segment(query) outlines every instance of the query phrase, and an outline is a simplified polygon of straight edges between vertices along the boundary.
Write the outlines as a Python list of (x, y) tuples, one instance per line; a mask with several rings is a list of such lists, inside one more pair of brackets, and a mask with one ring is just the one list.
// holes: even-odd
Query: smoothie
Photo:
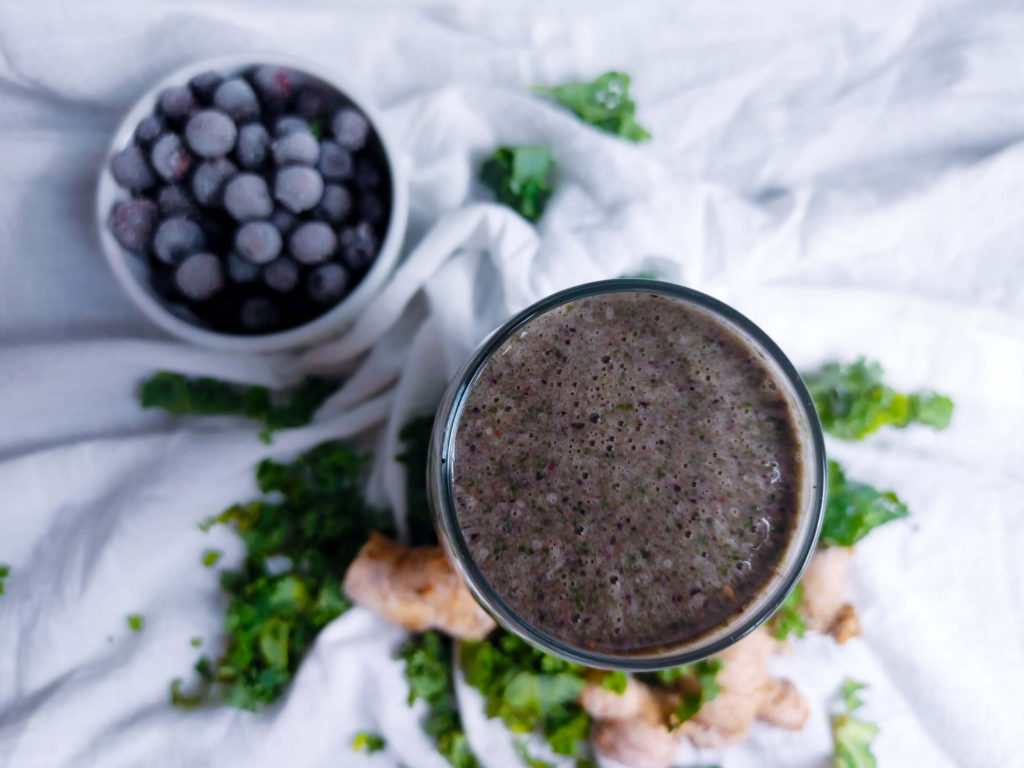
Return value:
[(459, 528), (481, 576), (513, 612), (542, 632), (568, 645), (607, 654), (651, 654), (690, 643), (731, 620), (761, 592), (779, 570), (801, 509), (804, 462), (794, 414), (783, 387), (760, 352), (722, 320), (698, 306), (673, 297), (638, 290), (594, 295), (565, 303), (531, 319), (503, 342), (472, 382), (457, 422), (452, 457), (452, 497)]

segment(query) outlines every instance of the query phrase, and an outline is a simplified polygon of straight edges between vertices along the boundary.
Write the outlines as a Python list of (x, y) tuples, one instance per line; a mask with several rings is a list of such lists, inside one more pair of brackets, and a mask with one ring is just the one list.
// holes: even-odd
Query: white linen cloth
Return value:
[[(443, 766), (406, 701), (400, 665), (389, 658), (404, 633), (355, 608), (323, 632), (282, 704), (258, 715), (226, 708), (181, 713), (168, 705), (168, 681), (188, 672), (197, 655), (188, 638), (202, 635), (206, 653), (217, 651), (223, 605), (214, 573), (198, 564), (204, 547), (221, 547), (231, 565), (241, 552), (229, 531), (198, 532), (195, 522), (255, 493), (251, 469), (265, 455), (285, 458), (325, 438), (355, 436), (377, 449), (370, 494), (402, 513), (395, 433), (408, 416), (429, 408), (471, 347), (510, 313), (557, 289), (593, 279), (649, 270), (730, 301), (769, 332), (800, 368), (863, 354), (879, 359), (899, 387), (933, 386), (952, 395), (958, 407), (949, 431), (888, 431), (858, 445), (828, 444), (852, 476), (900, 492), (913, 517), (880, 530), (859, 546), (851, 583), (865, 634), (843, 646), (812, 636), (776, 664), (811, 700), (811, 719), (799, 734), (756, 725), (750, 742), (722, 752), (681, 749), (678, 764), (716, 763), (729, 768), (822, 766), (830, 752), (829, 701), (845, 675), (870, 683), (862, 716), (881, 725), (875, 748), (881, 766), (1021, 766), (1020, 729), (1024, 683), (1024, 251), (1024, 6), (1011, 1), (890, 2), (496, 3), (455, 7), (329, 2), (78, 2), (3, 0), (0, 13), (0, 559), (14, 567), (0, 604), (0, 765), (10, 768)], [(209, 55), (271, 49), (333, 64), (375, 96), (410, 174), (411, 212), (403, 265), (354, 330), (300, 358), (233, 356), (185, 346), (164, 336), (132, 307), (105, 266), (93, 228), (93, 184), (112, 129), (143, 88), (175, 67)], [(136, 406), (136, 382), (159, 368), (275, 385), (358, 361), (356, 371), (311, 426), (259, 443), (253, 426), (236, 419), (175, 420)], [(488, 199), (474, 179), (480, 159), (500, 143), (549, 143), (559, 168), (558, 191), (536, 229)], [(629, 71), (650, 144), (632, 145), (595, 131), (527, 90), (527, 85), (588, 78), (612, 67)], [(471, 742), (487, 767), (519, 766), (503, 726), (485, 720), (474, 691), (461, 690)], [(351, 753), (349, 740), (361, 728), (385, 734), (388, 751), (371, 757)], [(144, 614), (144, 631), (131, 634), (124, 617)]]

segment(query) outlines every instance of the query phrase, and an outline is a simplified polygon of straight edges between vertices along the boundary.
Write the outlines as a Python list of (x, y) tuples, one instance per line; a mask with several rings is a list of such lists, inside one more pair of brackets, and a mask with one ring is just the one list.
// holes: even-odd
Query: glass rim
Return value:
[[(549, 295), (510, 317), (480, 344), (450, 384), (439, 407), (431, 435), (427, 473), (428, 492), (435, 524), (449, 560), (480, 604), (505, 628), (529, 643), (563, 659), (590, 667), (631, 671), (654, 671), (697, 661), (716, 654), (743, 638), (774, 615), (802, 576), (817, 543), (824, 515), (827, 479), (827, 463), (822, 432), (813, 401), (798, 372), (779, 347), (762, 329), (734, 308), (706, 294), (677, 284), (641, 278), (617, 278), (578, 285)], [(644, 654), (618, 655), (579, 648), (549, 635), (515, 613), (484, 577), (469, 550), (457, 518), (452, 491), (454, 442), (466, 397), (493, 354), (521, 327), (542, 314), (571, 301), (603, 293), (655, 293), (695, 305), (749, 336), (788, 382), (793, 397), (786, 397), (802, 411), (803, 420), (797, 418), (796, 430), (809, 432), (801, 443), (809, 447), (812, 454), (804, 462), (805, 472), (810, 475), (811, 498), (800, 511), (815, 516), (799, 541), (791, 541), (782, 556), (784, 560), (794, 550), (793, 567), (776, 581), (770, 579), (751, 601), (762, 599), (762, 605), (748, 613), (742, 609), (738, 615), (743, 620), (725, 634), (703, 645), (698, 635), (692, 648)]]

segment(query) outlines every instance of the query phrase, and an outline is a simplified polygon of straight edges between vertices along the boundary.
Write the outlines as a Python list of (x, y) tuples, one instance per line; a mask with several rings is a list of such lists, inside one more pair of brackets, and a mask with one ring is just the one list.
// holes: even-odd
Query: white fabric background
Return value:
[[(15, 567), (0, 605), (0, 766), (32, 768), (444, 766), (420, 731), (391, 652), (403, 633), (356, 609), (323, 632), (284, 704), (259, 716), (226, 708), (185, 714), (168, 707), (168, 682), (191, 668), (194, 634), (216, 648), (222, 604), (214, 573), (198, 565), (202, 548), (219, 545), (237, 559), (240, 547), (225, 530), (201, 535), (194, 522), (254, 492), (250, 470), (263, 455), (287, 456), (328, 436), (358, 435), (379, 449), (370, 489), (376, 500), (402, 510), (393, 434), (409, 415), (430, 406), (470, 348), (508, 314), (553, 290), (583, 281), (650, 269), (733, 303), (771, 333), (800, 368), (866, 353), (883, 361), (896, 385), (939, 387), (958, 403), (951, 430), (888, 432), (862, 445), (829, 445), (852, 475), (901, 492), (914, 516), (875, 533), (860, 547), (851, 582), (865, 635), (841, 647), (819, 636), (777, 662), (813, 702), (809, 725), (797, 735), (757, 725), (750, 743), (723, 753), (680, 753), (679, 764), (716, 762), (727, 766), (822, 767), (829, 752), (828, 700), (846, 674), (871, 683), (863, 715), (882, 726), (875, 746), (881, 766), (1019, 766), (1024, 675), (1024, 407), (1024, 7), (1018, 1), (886, 2), (490, 3), (459, 8), (309, 0), (202, 3), (2, 0), (0, 17), (0, 560)], [(412, 206), (404, 266), (354, 331), (301, 359), (233, 357), (183, 346), (163, 336), (127, 302), (102, 260), (92, 222), (93, 185), (111, 130), (138, 93), (168, 71), (205, 55), (271, 48), (334, 64), (375, 94), (410, 172)], [(141, 377), (161, 368), (274, 384), (338, 365), (373, 351), (315, 424), (260, 445), (253, 426), (231, 419), (182, 422), (138, 409), (132, 391)], [(652, 143), (636, 147), (602, 135), (527, 93), (525, 85), (593, 75), (614, 66), (629, 71)], [(537, 229), (485, 200), (473, 176), (479, 161), (497, 143), (548, 142), (559, 166), (559, 191)], [(462, 691), (471, 740), (488, 767), (518, 766), (502, 728), (486, 723), (471, 692)], [(364, 727), (386, 734), (390, 750), (371, 758), (350, 753), (351, 734)], [(124, 616), (137, 612), (147, 617), (143, 633), (130, 634)]]

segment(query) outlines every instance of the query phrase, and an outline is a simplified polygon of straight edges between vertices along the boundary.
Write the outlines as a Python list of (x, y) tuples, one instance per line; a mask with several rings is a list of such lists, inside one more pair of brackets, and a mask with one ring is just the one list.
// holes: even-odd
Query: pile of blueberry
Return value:
[(256, 335), (295, 327), (322, 314), (343, 300), (364, 276), (376, 258), (390, 216), (391, 180), (382, 144), (365, 115), (334, 88), (294, 70), (265, 64), (228, 79), (213, 71), (194, 76), (186, 85), (167, 88), (158, 95), (156, 110), (138, 123), (132, 143), (112, 157), (111, 172), (117, 183), (131, 193), (130, 199), (114, 204), (107, 223), (111, 233), (122, 246), (146, 260), (151, 286), (168, 301), (186, 307), (213, 330)]

